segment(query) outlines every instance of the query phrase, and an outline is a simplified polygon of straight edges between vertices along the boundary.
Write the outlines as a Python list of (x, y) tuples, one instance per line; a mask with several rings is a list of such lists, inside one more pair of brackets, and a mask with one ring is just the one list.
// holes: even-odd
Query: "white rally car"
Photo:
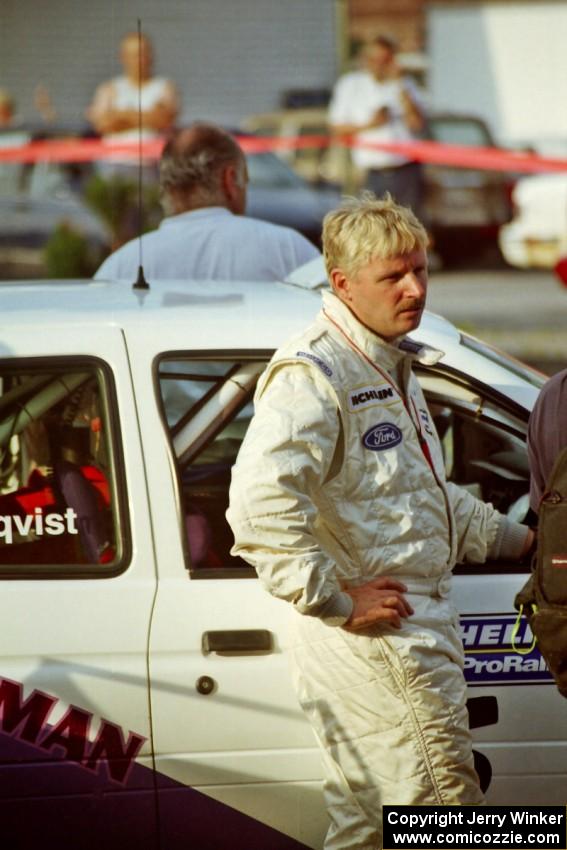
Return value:
[[(230, 556), (231, 535), (225, 519), (230, 472), (251, 415), (253, 387), (272, 351), (319, 310), (319, 293), (285, 284), (155, 283), (146, 294), (123, 282), (38, 282), (0, 285), (0, 390), (0, 832), (3, 848), (124, 848), (178, 850), (320, 848), (328, 824), (322, 798), (320, 756), (290, 687), (286, 655), (288, 607), (264, 592), (247, 564)], [(492, 804), (564, 804), (567, 791), (567, 711), (523, 623), (512, 648), (513, 599), (529, 568), (500, 562), (458, 569), (454, 590), (461, 614), (470, 698), (485, 697), (471, 714), (481, 773), (493, 771), (487, 797)], [(419, 372), (444, 448), (448, 476), (519, 520), (527, 511), (526, 421), (543, 378), (429, 313), (414, 336), (446, 352), (438, 365)]]

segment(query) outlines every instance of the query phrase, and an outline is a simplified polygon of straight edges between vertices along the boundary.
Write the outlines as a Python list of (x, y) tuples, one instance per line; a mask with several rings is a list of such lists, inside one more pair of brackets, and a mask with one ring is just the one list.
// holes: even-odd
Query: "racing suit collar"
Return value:
[(360, 322), (342, 301), (332, 291), (324, 291), (322, 295), (323, 299), (323, 320), (326, 314), (333, 321), (340, 325), (342, 329), (365, 354), (374, 361), (381, 360), (387, 368), (396, 366), (403, 358), (408, 357), (412, 360), (425, 365), (435, 365), (443, 356), (444, 352), (438, 350), (417, 341), (407, 336), (402, 336), (394, 343), (387, 342)]

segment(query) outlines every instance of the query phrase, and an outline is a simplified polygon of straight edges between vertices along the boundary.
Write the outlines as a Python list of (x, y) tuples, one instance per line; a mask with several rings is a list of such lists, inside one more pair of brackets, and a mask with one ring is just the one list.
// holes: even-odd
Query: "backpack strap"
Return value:
[(567, 446), (556, 459), (539, 506), (538, 539), (536, 567), (537, 584), (546, 602), (567, 607)]

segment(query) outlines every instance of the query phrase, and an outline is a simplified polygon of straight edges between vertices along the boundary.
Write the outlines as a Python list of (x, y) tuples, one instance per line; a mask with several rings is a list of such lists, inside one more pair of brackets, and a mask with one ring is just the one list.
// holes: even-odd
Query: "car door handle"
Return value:
[(202, 646), (203, 652), (208, 653), (212, 652), (242, 654), (254, 652), (271, 652), (273, 648), (273, 637), (271, 631), (260, 629), (258, 630), (237, 630), (205, 631), (202, 636)]

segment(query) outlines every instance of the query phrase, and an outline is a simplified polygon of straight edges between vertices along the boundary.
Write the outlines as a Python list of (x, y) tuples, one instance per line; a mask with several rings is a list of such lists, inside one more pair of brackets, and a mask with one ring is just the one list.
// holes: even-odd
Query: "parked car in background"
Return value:
[[(459, 168), (442, 165), (424, 164), (425, 194), (424, 215), (433, 237), (435, 249), (447, 262), (465, 255), (473, 255), (486, 248), (490, 250), (497, 248), (498, 229), (512, 218), (511, 195), (515, 177), (508, 174), (471, 168)], [(278, 156), (306, 179), (316, 184), (321, 180), (334, 183), (350, 192), (357, 191), (363, 182), (363, 175), (357, 171), (352, 163), (348, 150), (330, 140), (325, 146), (289, 148), (278, 151)], [(250, 116), (242, 126), (264, 136), (285, 139), (301, 139), (327, 142), (329, 138), (326, 109), (319, 107), (297, 108)], [(425, 137), (441, 143), (472, 146), (493, 147), (495, 143), (487, 123), (474, 115), (451, 113), (434, 113), (428, 117)]]
[[(0, 279), (35, 276), (79, 277), (90, 276), (111, 250), (134, 236), (139, 226), (138, 201), (138, 176), (135, 162), (113, 168), (109, 163), (39, 161), (27, 163), (0, 162)], [(246, 154), (249, 176), (247, 215), (294, 228), (320, 248), (322, 217), (338, 204), (340, 195), (336, 187), (329, 185), (311, 185), (271, 151)], [(146, 159), (143, 173), (142, 196), (142, 229), (151, 229), (157, 226), (163, 215), (159, 202), (158, 171), (155, 162), (149, 165)], [(12, 133), (4, 135), (4, 146), (25, 145), (33, 136), (25, 133)], [(48, 139), (80, 142), (81, 135), (51, 128)]]
[[(305, 106), (296, 108), (288, 108), (249, 116), (241, 123), (244, 131), (251, 132), (260, 137), (272, 138), (283, 143), (281, 147), (275, 149), (278, 158), (285, 162), (312, 185), (324, 182), (349, 190), (355, 189), (360, 181), (360, 177), (355, 170), (348, 150), (334, 142), (333, 138), (329, 133), (326, 108), (322, 106)], [(297, 146), (292, 143), (296, 140), (300, 142)]]
[[(0, 277), (52, 274), (59, 277), (91, 274), (110, 250), (136, 234), (138, 226), (138, 184), (135, 163), (129, 170), (130, 177), (97, 166), (94, 162), (74, 163), (36, 162), (28, 164), (0, 162)], [(248, 153), (249, 185), (247, 215), (295, 228), (319, 247), (323, 215), (338, 205), (343, 190), (350, 194), (360, 187), (362, 176), (353, 168), (347, 148), (332, 144)], [(424, 168), (426, 185), (425, 217), (433, 238), (435, 251), (448, 262), (495, 246), (498, 229), (511, 218), (511, 179), (501, 173), (426, 164)], [(266, 136), (329, 139), (325, 109), (307, 106), (248, 118), (244, 134), (253, 129), (258, 137)], [(469, 115), (437, 114), (429, 117), (427, 137), (448, 144), (491, 146), (494, 142), (484, 121)], [(157, 168), (145, 168), (143, 186), (143, 227), (156, 227), (162, 215), (158, 199)], [(81, 133), (51, 127), (49, 137), (57, 140), (80, 141)], [(17, 144), (14, 134), (5, 135), (4, 144)], [(32, 137), (19, 133), (20, 144)]]
[[(432, 232), (436, 251), (447, 261), (457, 260), (461, 255), (469, 258), (479, 251), (497, 249), (499, 229), (512, 218), (512, 193), (515, 182), (515, 176), (503, 172), (470, 168), (459, 168), (427, 163), (424, 167), (426, 190), (425, 210), (428, 224)], [(428, 118), (427, 137), (437, 142), (462, 146), (483, 147), (495, 147), (495, 141), (486, 122), (480, 118), (472, 115), (455, 113), (435, 113)]]
[(337, 187), (321, 181), (316, 184), (311, 184), (271, 151), (246, 155), (249, 176), (246, 215), (294, 228), (320, 248), (322, 220), (326, 213), (338, 206), (341, 196)]
[(556, 264), (567, 252), (567, 173), (555, 173), (551, 174), (540, 174), (519, 178), (513, 192), (514, 215), (512, 221), (501, 228), (499, 239), (500, 249), (505, 259), (510, 265), (521, 268), (553, 268)]
[[(0, 162), (0, 279), (47, 275), (50, 261), (56, 263), (58, 276), (66, 276), (63, 267), (66, 262), (70, 273), (74, 277), (90, 274), (109, 250), (110, 234), (105, 224), (86, 204), (82, 191), (89, 172), (89, 164), (64, 164), (45, 162), (20, 163), (16, 162)], [(12, 131), (0, 134), (0, 148), (23, 145), (34, 139), (33, 134)], [(56, 257), (58, 251), (62, 252), (60, 260)], [(75, 136), (65, 134), (65, 138), (71, 139)]]

